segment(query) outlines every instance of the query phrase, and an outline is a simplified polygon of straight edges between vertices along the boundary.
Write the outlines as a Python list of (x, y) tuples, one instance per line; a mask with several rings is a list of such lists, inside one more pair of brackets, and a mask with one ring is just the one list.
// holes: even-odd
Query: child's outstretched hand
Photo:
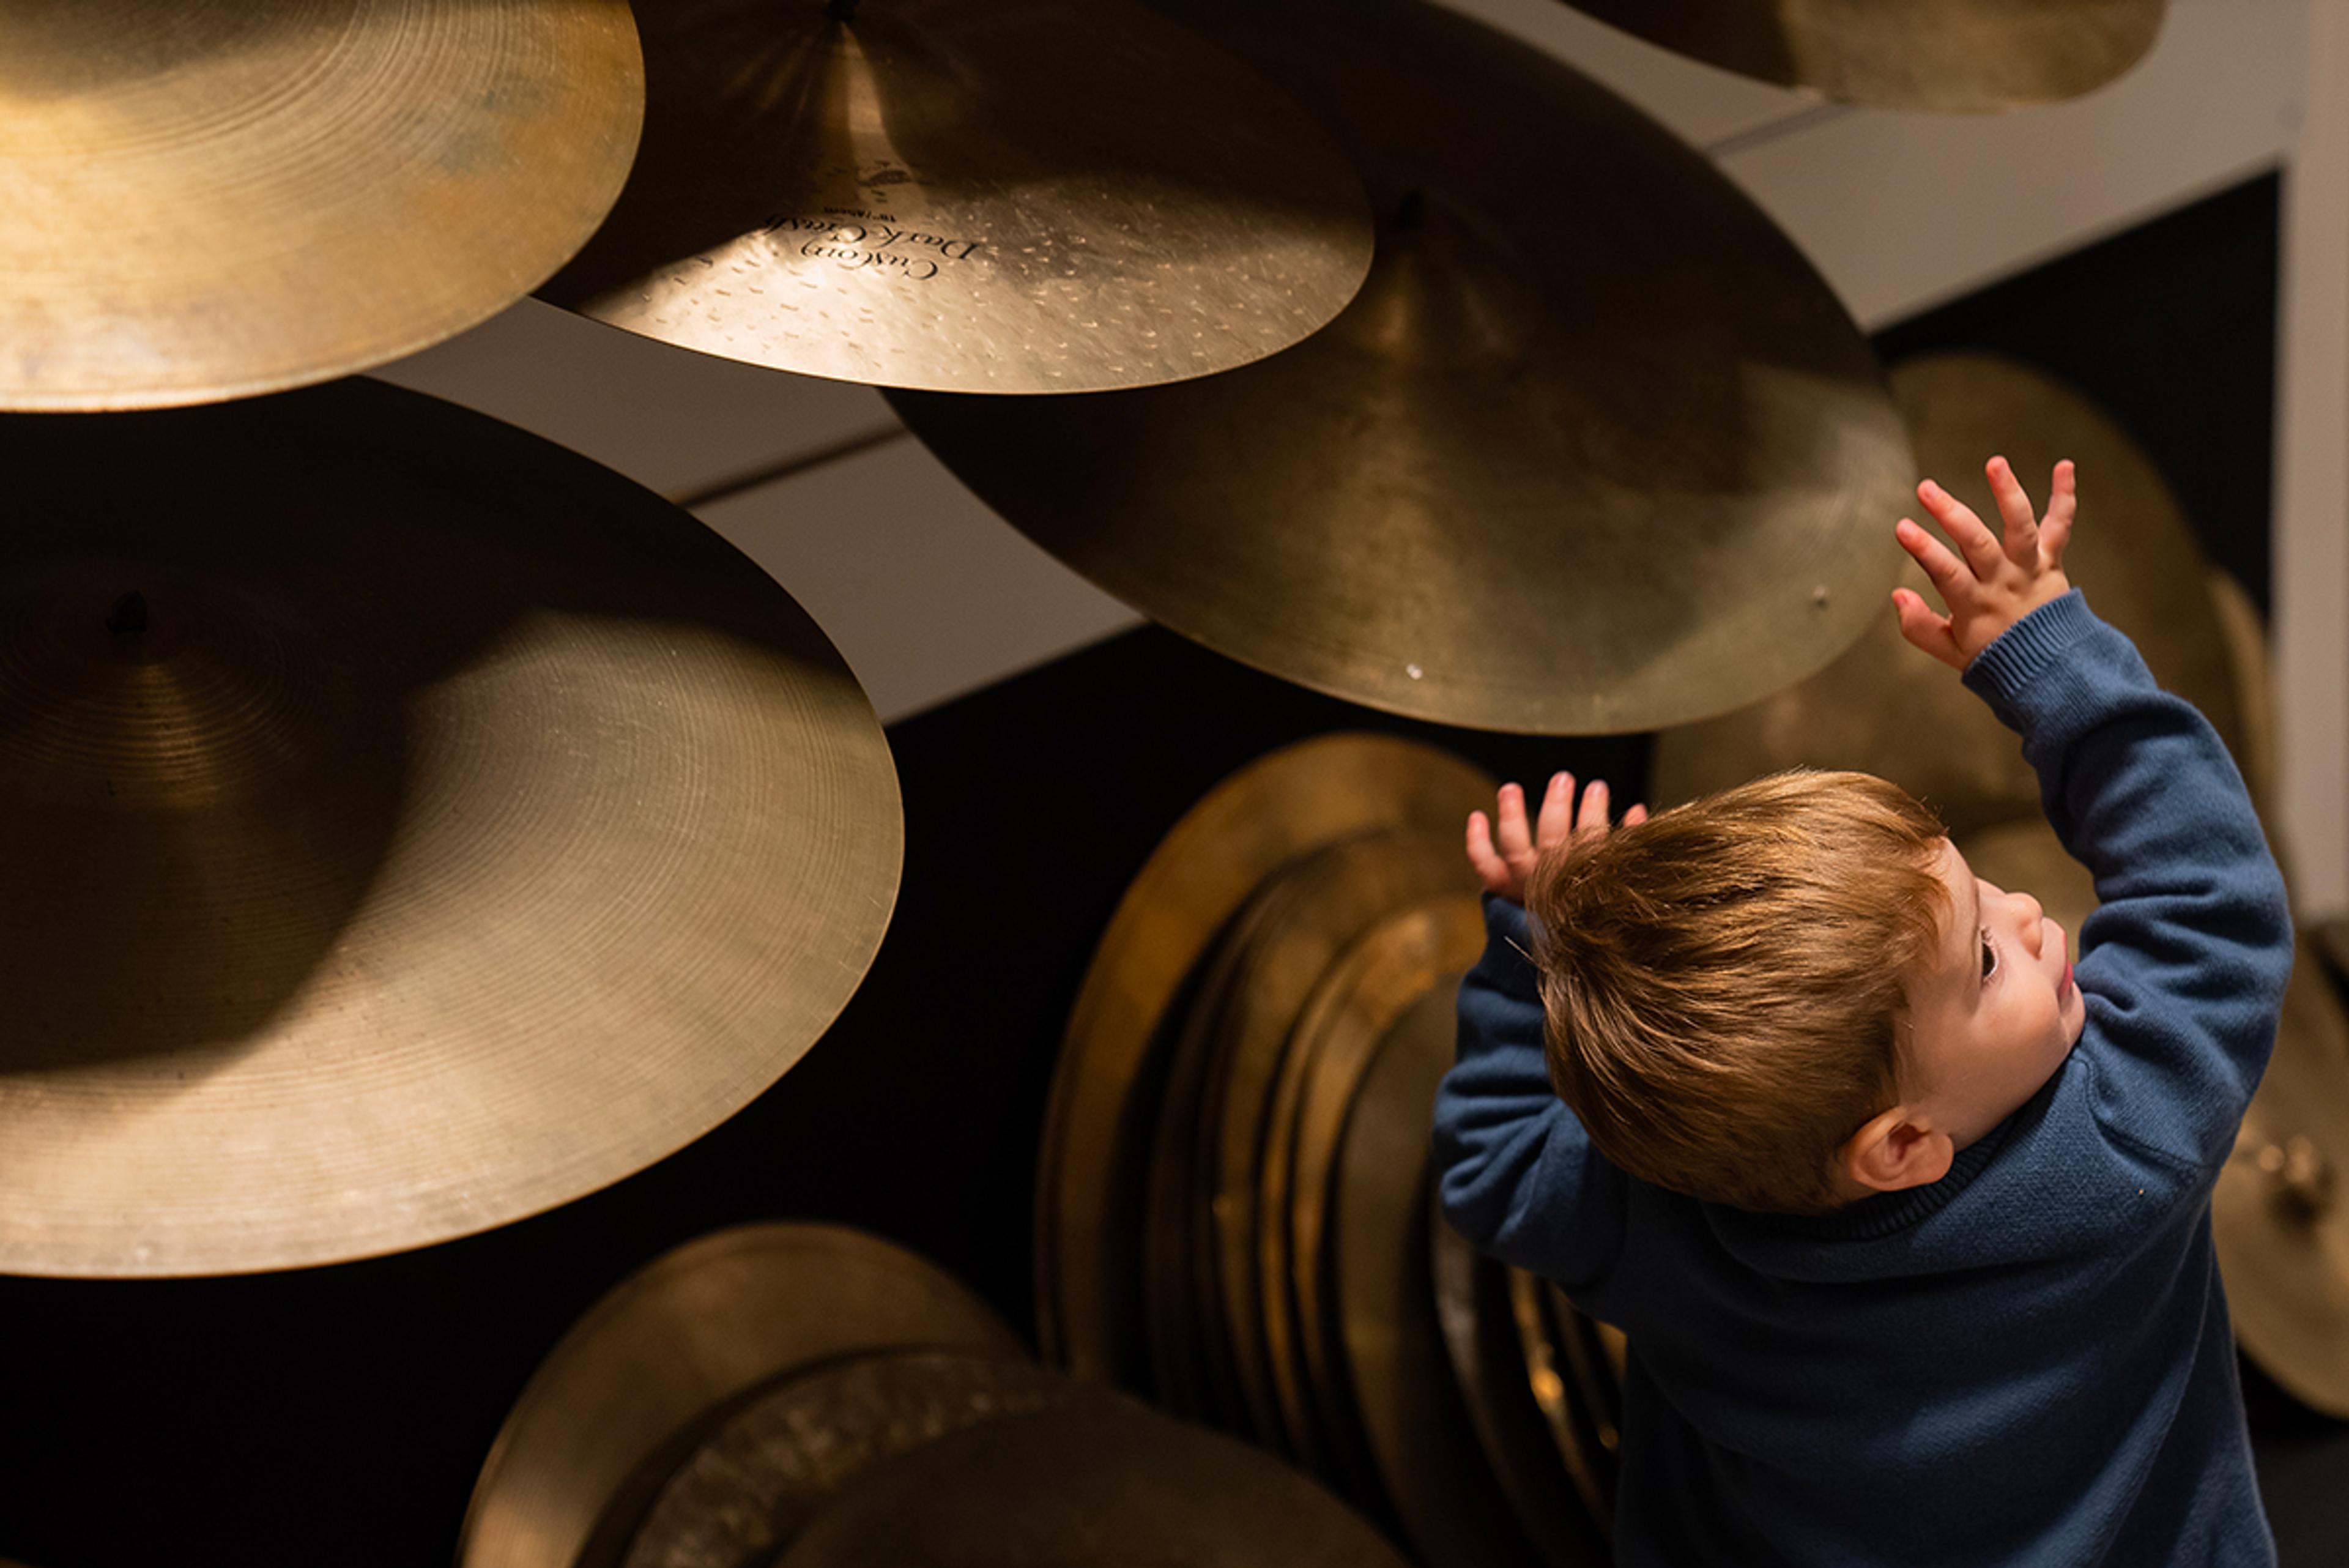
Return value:
[(2037, 607), (2064, 595), (2071, 587), (2061, 565), (2075, 511), (2075, 468), (2069, 460), (2055, 464), (2047, 514), (2035, 519), (2030, 500), (2003, 457), (1992, 457), (1985, 471), (2004, 524), (2003, 537), (1993, 534), (1975, 513), (1929, 479), (1918, 487), (1920, 503), (1958, 547), (1955, 553), (1910, 518), (1900, 519), (1895, 536), (1933, 582), (1951, 613), (1937, 615), (1920, 596), (1902, 587), (1892, 594), (1901, 633), (1914, 646), (1960, 670), (2008, 628)]
[[(1524, 792), (1515, 782), (1502, 786), (1496, 803), (1496, 826), (1482, 811), (1471, 813), (1467, 822), (1467, 856), (1486, 890), (1522, 905), (1526, 883), (1542, 854), (1572, 839), (1605, 836), (1609, 830), (1609, 787), (1602, 781), (1592, 781), (1583, 792), (1578, 815), (1575, 809), (1575, 779), (1563, 771), (1551, 778), (1535, 823), (1529, 826)], [(1624, 826), (1635, 826), (1647, 819), (1645, 805), (1634, 805), (1623, 817)]]

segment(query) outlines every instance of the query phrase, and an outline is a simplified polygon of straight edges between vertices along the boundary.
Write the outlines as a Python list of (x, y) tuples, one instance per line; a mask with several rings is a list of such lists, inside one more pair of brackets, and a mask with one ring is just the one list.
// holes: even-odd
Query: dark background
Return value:
[[(1492, 736), (1398, 721), (1280, 684), (1151, 627), (1114, 639), (892, 728), (906, 813), (906, 871), (896, 919), (865, 985), (824, 1041), (777, 1086), (707, 1138), (636, 1177), (562, 1210), (492, 1233), (393, 1258), (282, 1275), (179, 1282), (93, 1283), (0, 1279), (0, 1552), (47, 1568), (144, 1568), (156, 1562), (232, 1561), (259, 1568), (449, 1562), (476, 1471), (512, 1402), (552, 1343), (606, 1288), (666, 1249), (715, 1228), (755, 1219), (809, 1216), (861, 1225), (907, 1242), (967, 1279), (1024, 1331), (1030, 1322), (1029, 1209), (1039, 1125), (1060, 1032), (1092, 948), (1124, 887), (1167, 826), (1220, 778), (1269, 749), (1331, 729), (1386, 730), (1445, 744), (1506, 777), (1537, 778), (1560, 766), (1611, 779), (1624, 800), (1644, 788), (1645, 739), (1558, 741)], [(1887, 358), (1945, 347), (1994, 348), (2060, 373), (2111, 410), (2168, 471), (2215, 556), (2266, 601), (2278, 184), (2263, 178), (1880, 335)], [(2312, 1417), (2256, 1378), (2250, 1392), (2268, 1499), (2291, 1565), (2349, 1562), (2349, 1428)]]

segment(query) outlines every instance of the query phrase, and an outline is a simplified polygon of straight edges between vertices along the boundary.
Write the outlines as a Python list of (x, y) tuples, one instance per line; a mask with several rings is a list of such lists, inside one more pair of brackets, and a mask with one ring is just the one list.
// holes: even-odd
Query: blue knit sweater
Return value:
[(1488, 899), (1489, 946), (1460, 992), (1460, 1054), (1439, 1098), (1434, 1145), (1445, 1214), (1479, 1248), (1552, 1279), (1631, 1338), (1615, 1549), (1623, 1565), (1762, 1564), (2244, 1565), (2275, 1560), (2255, 1487), (2209, 1220), (2211, 1189), (2269, 1055), (2293, 948), (2282, 885), (2235, 768), (2207, 722), (2156, 686), (2128, 640), (2094, 618), (2076, 593), (2032, 613), (1982, 653), (1964, 678), (2023, 739), (2050, 822), (2095, 877), (2101, 907), (2081, 931), (2085, 1033), (2044, 1087), (1930, 1187), (1873, 1197), (1826, 1217), (1767, 1216), (1697, 1201), (1632, 1179), (1600, 1157), (1548, 1082), (1526, 916), (1516, 904)]

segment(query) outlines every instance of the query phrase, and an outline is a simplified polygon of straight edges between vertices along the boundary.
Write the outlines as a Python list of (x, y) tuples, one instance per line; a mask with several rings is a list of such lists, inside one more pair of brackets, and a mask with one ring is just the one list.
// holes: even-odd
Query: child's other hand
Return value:
[[(1609, 790), (1604, 781), (1592, 781), (1583, 792), (1578, 816), (1574, 807), (1575, 779), (1563, 771), (1552, 777), (1533, 825), (1528, 824), (1524, 791), (1516, 783), (1507, 784), (1499, 790), (1494, 823), (1480, 810), (1467, 818), (1467, 857), (1486, 890), (1522, 905), (1526, 883), (1542, 854), (1575, 838), (1604, 836), (1609, 830)], [(1623, 817), (1624, 826), (1634, 826), (1647, 819), (1646, 807), (1636, 804)]]
[(1914, 591), (1896, 588), (1893, 597), (1902, 636), (1916, 647), (1960, 670), (2014, 622), (2071, 589), (2061, 563), (2075, 512), (2075, 468), (2069, 460), (2056, 463), (2045, 517), (2034, 519), (2032, 503), (2003, 457), (1992, 457), (1985, 471), (2003, 522), (2003, 537), (1993, 534), (1975, 513), (1929, 479), (1919, 486), (1920, 502), (1958, 546), (1955, 553), (1910, 518), (1902, 518), (1895, 529), (1898, 540), (1930, 576), (1951, 613), (1940, 616)]

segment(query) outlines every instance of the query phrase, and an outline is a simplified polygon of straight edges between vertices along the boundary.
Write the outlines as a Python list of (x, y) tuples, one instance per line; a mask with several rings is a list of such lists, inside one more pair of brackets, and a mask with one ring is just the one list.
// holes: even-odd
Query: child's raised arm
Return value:
[(2206, 1179), (2226, 1157), (2268, 1056), (2293, 950), (2283, 886), (2239, 773), (2213, 729), (2188, 702), (2159, 689), (2129, 639), (2095, 618), (2061, 567), (2076, 506), (2072, 464), (2057, 464), (2047, 514), (2040, 519), (2004, 460), (1992, 459), (1987, 472), (2004, 524), (2002, 538), (1937, 484), (1920, 485), (1920, 499), (1957, 545), (1953, 550), (1906, 518), (1896, 534), (1947, 602), (1945, 616), (1906, 590), (1894, 596), (1904, 637), (1954, 669), (2023, 739), (2024, 754), (2038, 773), (2046, 815), (2071, 854), (2093, 872), (2100, 907), (2084, 925), (2076, 978), (2088, 1014), (2083, 1042), (2098, 1123), (2128, 1147)]

